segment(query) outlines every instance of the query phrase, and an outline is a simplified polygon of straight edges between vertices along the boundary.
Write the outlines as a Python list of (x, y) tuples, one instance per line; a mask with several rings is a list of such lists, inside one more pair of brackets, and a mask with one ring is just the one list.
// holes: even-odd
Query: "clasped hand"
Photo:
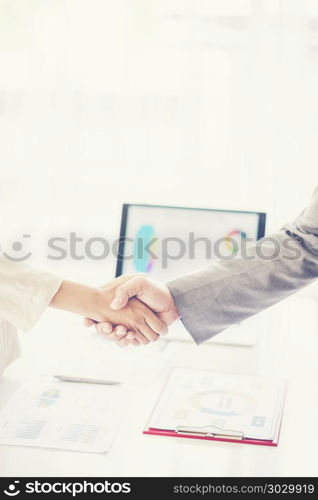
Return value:
[(101, 302), (104, 301), (103, 314), (98, 318), (85, 318), (84, 322), (85, 326), (94, 326), (97, 332), (104, 335), (108, 339), (114, 341), (120, 347), (130, 345), (139, 346), (158, 340), (160, 335), (166, 335), (169, 325), (176, 321), (179, 317), (171, 292), (166, 284), (152, 280), (142, 273), (134, 275), (125, 275), (115, 279), (100, 289)]

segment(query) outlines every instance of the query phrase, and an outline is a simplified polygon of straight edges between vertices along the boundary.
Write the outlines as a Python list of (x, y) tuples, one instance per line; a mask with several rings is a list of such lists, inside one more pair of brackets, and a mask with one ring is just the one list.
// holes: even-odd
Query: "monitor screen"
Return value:
[(234, 211), (221, 210), (130, 204), (124, 204), (122, 212), (122, 219), (118, 252), (116, 276), (139, 272), (149, 273), (154, 279), (165, 280), (190, 272), (219, 258), (230, 260), (240, 254), (247, 245), (264, 236), (266, 214), (258, 212)]

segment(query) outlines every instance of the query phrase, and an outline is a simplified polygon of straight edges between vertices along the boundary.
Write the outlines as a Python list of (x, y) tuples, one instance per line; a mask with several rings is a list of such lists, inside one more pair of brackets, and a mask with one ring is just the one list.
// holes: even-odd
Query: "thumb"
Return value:
[(145, 278), (136, 276), (132, 278), (116, 288), (115, 295), (113, 300), (110, 305), (113, 310), (117, 310), (121, 309), (126, 306), (130, 298), (137, 296), (142, 293), (142, 287)]
[(84, 317), (83, 323), (85, 327), (90, 327), (96, 323), (95, 320), (91, 319), (86, 317), (85, 319)]

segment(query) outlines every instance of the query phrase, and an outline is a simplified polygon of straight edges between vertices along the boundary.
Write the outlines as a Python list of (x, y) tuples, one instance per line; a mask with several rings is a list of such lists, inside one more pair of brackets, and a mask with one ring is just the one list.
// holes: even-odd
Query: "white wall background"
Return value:
[(318, 3), (313, 0), (0, 0), (0, 225), (3, 239), (8, 241), (17, 234), (32, 233), (34, 261), (74, 278), (100, 282), (109, 277), (114, 267), (114, 260), (104, 263), (85, 261), (56, 263), (45, 259), (43, 237), (76, 230), (83, 235), (117, 235), (121, 204), (128, 201), (210, 207), (265, 210), (269, 213), (268, 230), (275, 229), (298, 213), (307, 202), (317, 180), (318, 150)]

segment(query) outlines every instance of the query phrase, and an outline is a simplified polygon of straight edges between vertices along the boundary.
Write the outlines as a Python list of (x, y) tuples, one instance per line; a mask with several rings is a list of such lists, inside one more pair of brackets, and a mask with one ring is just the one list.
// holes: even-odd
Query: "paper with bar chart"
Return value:
[(88, 452), (102, 453), (108, 451), (118, 429), (121, 411), (120, 388), (110, 386), (79, 383), (72, 383), (57, 381), (52, 378), (41, 378), (25, 382), (20, 386), (0, 412), (0, 444), (54, 448)]

